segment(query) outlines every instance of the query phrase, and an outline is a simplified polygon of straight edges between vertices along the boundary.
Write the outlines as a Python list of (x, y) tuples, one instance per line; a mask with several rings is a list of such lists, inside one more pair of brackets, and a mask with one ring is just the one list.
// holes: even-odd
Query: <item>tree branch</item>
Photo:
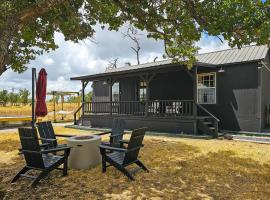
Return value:
[(22, 23), (26, 23), (30, 20), (34, 19), (50, 11), (55, 7), (66, 2), (68, 2), (68, 0), (44, 0), (42, 1), (36, 5), (31, 7), (24, 10), (23, 10), (17, 14), (18, 17)]

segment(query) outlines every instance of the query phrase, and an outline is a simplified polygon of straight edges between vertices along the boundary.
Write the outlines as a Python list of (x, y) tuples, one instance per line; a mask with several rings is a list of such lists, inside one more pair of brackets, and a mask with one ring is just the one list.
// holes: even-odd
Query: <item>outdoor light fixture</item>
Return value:
[(218, 73), (224, 73), (226, 71), (221, 67), (218, 71)]
[(107, 81), (103, 81), (103, 83), (101, 84), (106, 85), (107, 83)]

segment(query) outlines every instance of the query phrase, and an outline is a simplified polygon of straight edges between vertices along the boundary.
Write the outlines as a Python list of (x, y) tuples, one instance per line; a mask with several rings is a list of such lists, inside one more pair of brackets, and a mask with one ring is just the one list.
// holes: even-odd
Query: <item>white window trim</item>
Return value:
[[(196, 86), (197, 92), (197, 102), (198, 104), (213, 105), (217, 103), (217, 73), (215, 72), (211, 72), (207, 73), (201, 73), (197, 74), (197, 88)], [(210, 74), (212, 75), (213, 73), (214, 77), (214, 87), (210, 87), (213, 88), (215, 89), (215, 101), (212, 103), (199, 103), (199, 89), (198, 84), (199, 76), (210, 75)]]

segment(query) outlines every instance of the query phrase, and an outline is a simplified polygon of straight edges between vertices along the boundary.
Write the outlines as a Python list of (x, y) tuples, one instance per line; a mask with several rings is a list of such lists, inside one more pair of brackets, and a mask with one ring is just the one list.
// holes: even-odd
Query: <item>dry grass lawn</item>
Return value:
[[(172, 137), (154, 136), (146, 136), (144, 144), (145, 146), (141, 152), (141, 159), (150, 170), (151, 173), (139, 172), (135, 175), (136, 181), (132, 182), (114, 168), (109, 168), (106, 174), (101, 174), (101, 166), (98, 166), (93, 169), (79, 171), (73, 170), (69, 170), (69, 176), (63, 178), (58, 170), (52, 173), (49, 178), (41, 182), (37, 188), (29, 188), (30, 180), (21, 179), (14, 184), (10, 184), (10, 180), (24, 164), (24, 160), (16, 154), (19, 143), (17, 133), (8, 133), (6, 134), (0, 134), (0, 200), (5, 194), (5, 199), (122, 199), (126, 200), (131, 199), (269, 199), (270, 195), (270, 145), (257, 144), (222, 140), (207, 140), (185, 139)], [(71, 133), (90, 134), (86, 131), (76, 131), (59, 127), (55, 127), (57, 133)]]
[[(3, 116), (31, 116), (31, 106), (29, 103), (28, 105), (24, 105), (10, 106), (11, 105), (5, 106), (0, 106), (0, 117)], [(47, 102), (48, 115), (44, 118), (41, 119), (45, 121), (48, 120), (53, 120), (53, 103), (51, 102)], [(76, 111), (78, 107), (79, 107), (77, 103), (64, 103), (64, 111), (72, 111), (72, 112)], [(68, 121), (73, 120), (73, 113), (68, 114), (64, 115), (64, 121)], [(61, 109), (61, 103), (57, 103), (59, 104), (56, 104), (56, 112), (59, 112)], [(56, 114), (56, 117), (57, 121), (62, 121), (62, 115), (60, 114)]]

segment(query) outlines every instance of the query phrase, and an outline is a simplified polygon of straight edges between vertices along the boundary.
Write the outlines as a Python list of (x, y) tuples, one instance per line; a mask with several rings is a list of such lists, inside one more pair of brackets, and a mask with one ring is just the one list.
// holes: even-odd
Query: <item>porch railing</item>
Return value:
[(84, 108), (84, 114), (99, 114), (120, 115), (124, 115), (147, 116), (193, 116), (193, 110), (194, 100), (150, 100), (148, 101), (125, 101), (103, 102), (86, 102), (83, 104)]

